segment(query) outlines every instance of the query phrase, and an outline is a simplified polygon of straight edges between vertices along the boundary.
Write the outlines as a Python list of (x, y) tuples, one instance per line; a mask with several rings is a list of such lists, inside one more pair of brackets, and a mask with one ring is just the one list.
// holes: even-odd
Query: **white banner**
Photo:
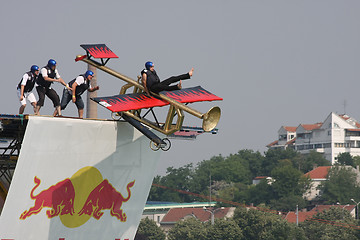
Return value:
[(127, 123), (123, 122), (61, 118), (38, 117), (34, 116), (29, 118), (20, 154), (7, 198), (0, 219), (0, 239), (27, 240), (41, 240), (45, 239), (58, 240), (120, 240), (133, 239), (136, 232), (157, 166), (160, 152), (153, 152), (149, 147), (149, 140)]

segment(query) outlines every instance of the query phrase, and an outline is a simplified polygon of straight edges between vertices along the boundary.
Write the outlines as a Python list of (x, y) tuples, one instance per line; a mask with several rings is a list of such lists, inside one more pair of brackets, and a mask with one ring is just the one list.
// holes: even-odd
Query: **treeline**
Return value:
[[(180, 239), (187, 240), (219, 240), (223, 239), (230, 240), (259, 240), (263, 239), (290, 240), (317, 240), (322, 239), (326, 240), (335, 239), (339, 240), (360, 239), (359, 221), (352, 218), (348, 211), (341, 208), (334, 207), (314, 215), (312, 219), (308, 219), (298, 225), (290, 223), (277, 214), (253, 209), (247, 209), (239, 206), (235, 211), (234, 217), (227, 219), (216, 219), (214, 226), (208, 222), (204, 223), (195, 218), (189, 218), (183, 221), (179, 221), (167, 234), (167, 239), (172, 240), (176, 240)], [(165, 240), (166, 236), (162, 229), (156, 225), (154, 221), (147, 218), (141, 220), (135, 239), (136, 240)]]
[[(169, 167), (165, 176), (155, 176), (153, 183), (163, 186), (168, 188), (152, 187), (148, 199), (150, 201), (189, 202), (206, 200), (190, 194), (184, 194), (183, 191), (209, 196), (211, 183), (211, 196), (229, 201), (251, 205), (264, 204), (272, 209), (283, 211), (295, 210), (297, 204), (302, 209), (309, 204), (301, 197), (310, 187), (310, 180), (303, 175), (317, 166), (327, 166), (331, 164), (321, 154), (314, 151), (304, 156), (291, 149), (284, 150), (278, 149), (271, 149), (263, 154), (250, 150), (241, 150), (237, 153), (225, 157), (220, 155), (200, 162), (195, 166), (190, 164), (177, 168)], [(360, 199), (360, 188), (353, 179), (357, 177), (348, 168), (341, 171), (330, 171), (334, 175), (333, 179), (341, 179), (341, 181), (329, 181), (321, 187), (324, 193), (323, 197), (317, 201), (324, 203), (337, 203), (346, 204), (351, 203), (350, 199)], [(360, 162), (358, 158), (353, 158), (350, 154), (344, 153), (339, 156), (338, 160), (340, 164), (355, 166)], [(258, 176), (268, 176), (272, 178), (270, 182), (264, 179), (258, 185), (253, 185), (252, 180)]]

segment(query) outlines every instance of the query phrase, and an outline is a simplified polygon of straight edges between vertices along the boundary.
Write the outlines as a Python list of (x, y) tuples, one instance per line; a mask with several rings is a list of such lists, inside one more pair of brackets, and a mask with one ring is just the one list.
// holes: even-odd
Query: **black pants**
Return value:
[(176, 85), (170, 86), (170, 84), (183, 80), (190, 79), (190, 77), (189, 73), (188, 73), (177, 76), (173, 76), (169, 78), (158, 83), (156, 83), (151, 86), (150, 87), (150, 91), (155, 92), (153, 93), (158, 93), (162, 91), (170, 91), (179, 90), (178, 86)]
[(45, 95), (49, 97), (52, 100), (54, 107), (60, 106), (60, 99), (58, 95), (54, 89), (50, 88), (46, 88), (41, 86), (37, 86), (36, 89), (39, 96), (39, 101), (38, 99), (37, 106), (43, 107), (42, 106), (44, 105)]

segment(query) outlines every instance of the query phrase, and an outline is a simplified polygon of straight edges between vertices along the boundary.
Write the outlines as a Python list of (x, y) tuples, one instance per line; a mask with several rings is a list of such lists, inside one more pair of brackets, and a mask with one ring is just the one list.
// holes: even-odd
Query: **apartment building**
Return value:
[(268, 148), (280, 148), (285, 149), (289, 147), (298, 151), (302, 154), (307, 154), (313, 150), (323, 154), (325, 158), (334, 164), (338, 155), (341, 153), (347, 152), (354, 156), (360, 156), (360, 123), (349, 116), (344, 114), (341, 115), (331, 112), (324, 121), (313, 124), (300, 124), (296, 127), (292, 126), (282, 126), (278, 132), (278, 139), (275, 141), (267, 145)]

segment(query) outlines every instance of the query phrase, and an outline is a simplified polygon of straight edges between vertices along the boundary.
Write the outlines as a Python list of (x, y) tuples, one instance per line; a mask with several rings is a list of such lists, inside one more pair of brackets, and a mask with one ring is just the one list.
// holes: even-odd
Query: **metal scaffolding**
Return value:
[(28, 115), (12, 115), (0, 114), (0, 142), (1, 140), (0, 149), (0, 197), (5, 200), (9, 186), (10, 186), (12, 178), (19, 154), (20, 154), (21, 146), (25, 131), (28, 120)]

